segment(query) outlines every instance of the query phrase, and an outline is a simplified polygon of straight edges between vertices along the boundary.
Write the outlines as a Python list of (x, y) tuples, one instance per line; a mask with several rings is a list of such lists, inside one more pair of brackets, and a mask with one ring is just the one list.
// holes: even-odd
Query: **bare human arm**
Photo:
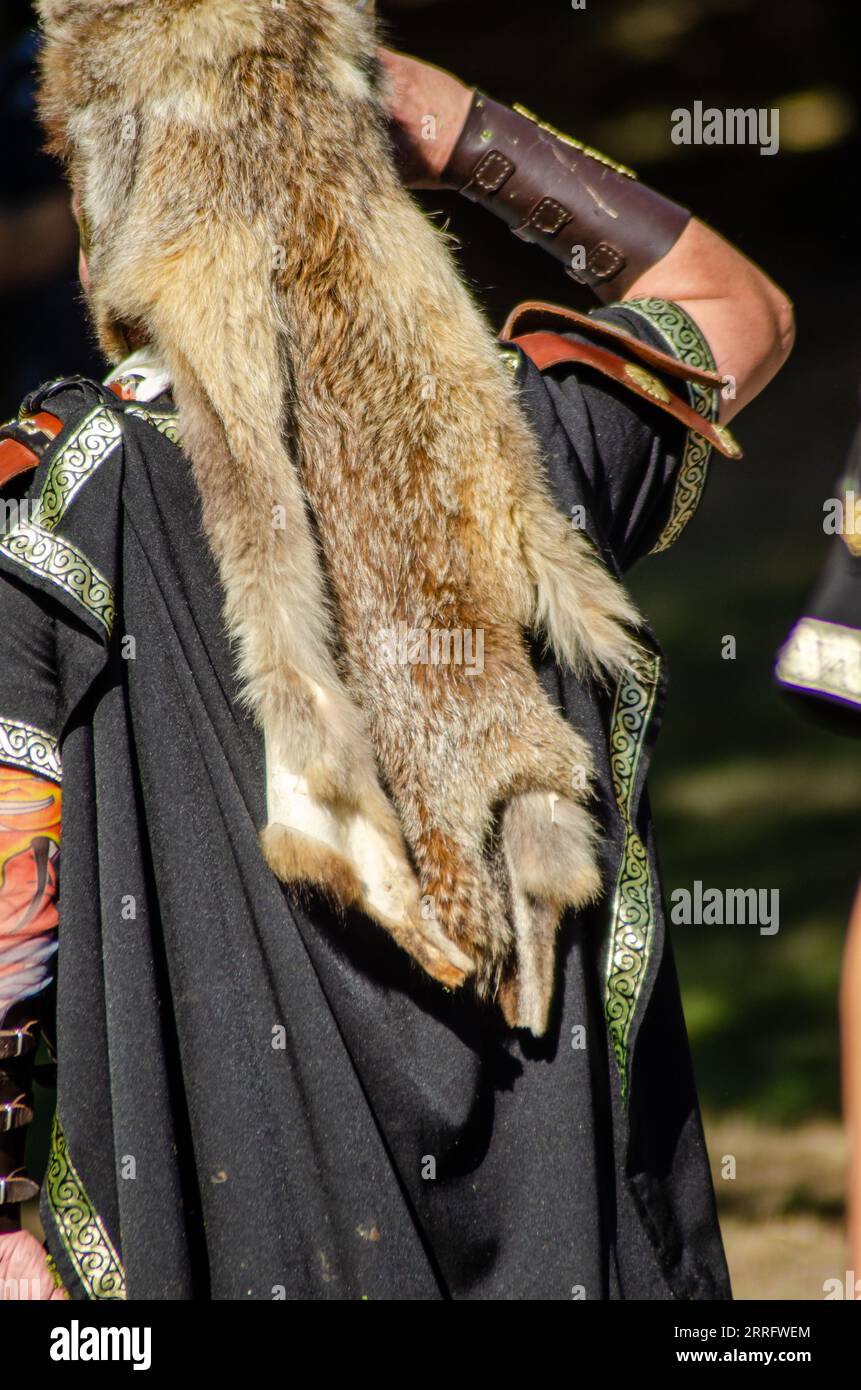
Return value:
[(24, 1158), (30, 1099), (30, 1077), (41, 994), (50, 977), (58, 924), (57, 893), (61, 816), (61, 789), (53, 782), (12, 766), (0, 764), (0, 1116), (4, 1117), (0, 1129), (0, 1296), (14, 1301), (24, 1299), (52, 1300), (66, 1296), (56, 1288), (43, 1248), (31, 1233), (21, 1230), (18, 1191), (25, 1174)]
[[(762, 270), (705, 224), (693, 218), (668, 252), (618, 295), (621, 300), (651, 295), (679, 303), (698, 325), (710, 347), (720, 373), (734, 379), (734, 399), (725, 395), (721, 403), (721, 419), (728, 422), (766, 386), (788, 357), (794, 341), (794, 317), (790, 301)], [(472, 90), (448, 72), (384, 48), (379, 54), (389, 77), (392, 122), (406, 180), (413, 187), (438, 187), (469, 112)]]
[(763, 390), (782, 367), (792, 350), (795, 334), (793, 308), (787, 297), (755, 264), (705, 224), (693, 218), (668, 254), (634, 283), (623, 298), (652, 295), (678, 302), (698, 325), (710, 346), (720, 374), (734, 378), (736, 398), (722, 397), (720, 419), (726, 423)]

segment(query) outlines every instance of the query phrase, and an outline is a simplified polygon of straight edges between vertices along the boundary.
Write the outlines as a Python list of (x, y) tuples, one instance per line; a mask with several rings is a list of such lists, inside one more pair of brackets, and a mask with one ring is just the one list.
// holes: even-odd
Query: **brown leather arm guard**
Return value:
[(13, 1006), (0, 1020), (0, 1235), (20, 1229), (20, 1205), (38, 1195), (38, 1185), (29, 1178), (25, 1170), (25, 1154), (27, 1129), (33, 1118), (32, 1076), (39, 1031), (38, 1009), (34, 1007), (34, 1001), (28, 1000)]
[(518, 237), (542, 246), (565, 265), (568, 274), (605, 302), (621, 297), (641, 275), (672, 248), (690, 219), (689, 212), (638, 182), (634, 173), (534, 118), (520, 106), (510, 109), (476, 90), (467, 120), (442, 177), (443, 182), (501, 217)]

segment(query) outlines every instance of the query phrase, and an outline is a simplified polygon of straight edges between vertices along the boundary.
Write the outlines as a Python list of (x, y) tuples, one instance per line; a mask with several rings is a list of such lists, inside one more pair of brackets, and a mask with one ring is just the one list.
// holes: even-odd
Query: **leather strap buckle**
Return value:
[(585, 269), (580, 270), (567, 265), (566, 274), (578, 283), (587, 286), (610, 279), (624, 269), (626, 262), (624, 255), (616, 248), (605, 241), (601, 241), (591, 249), (586, 259)]
[(38, 1020), (31, 1020), (13, 1029), (0, 1030), (0, 1060), (6, 1060), (18, 1058), (34, 1050), (37, 1044), (37, 1039), (34, 1033), (29, 1030), (38, 1028)]
[(0, 1207), (7, 1205), (16, 1205), (29, 1201), (38, 1196), (40, 1190), (37, 1184), (24, 1174), (18, 1174), (7, 1177), (0, 1177)]
[(552, 238), (571, 221), (572, 215), (570, 211), (556, 200), (550, 197), (543, 197), (531, 210), (525, 222), (519, 226), (512, 228), (513, 233), (523, 240), (532, 241), (540, 237)]
[(469, 195), (473, 185), (485, 195), (497, 193), (514, 173), (516, 165), (499, 150), (490, 150), (481, 159), (473, 171), (468, 182), (461, 191)]
[(0, 1104), (0, 1134), (10, 1132), (27, 1126), (33, 1121), (34, 1115), (33, 1109), (20, 1098), (13, 1101)]

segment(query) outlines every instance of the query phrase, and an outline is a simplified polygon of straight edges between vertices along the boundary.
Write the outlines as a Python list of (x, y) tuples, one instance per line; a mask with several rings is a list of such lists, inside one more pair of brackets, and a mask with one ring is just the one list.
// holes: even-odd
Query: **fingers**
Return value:
[[(44, 1248), (30, 1232), (18, 1231), (0, 1236), (0, 1283), (12, 1301), (49, 1301), (66, 1298), (64, 1291), (56, 1287)], [(17, 1288), (18, 1298), (14, 1296)]]

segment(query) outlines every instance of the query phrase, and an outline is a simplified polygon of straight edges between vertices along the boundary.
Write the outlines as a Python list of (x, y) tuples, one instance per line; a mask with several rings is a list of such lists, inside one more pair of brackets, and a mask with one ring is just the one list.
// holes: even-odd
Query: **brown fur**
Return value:
[[(372, 913), (430, 974), (453, 986), (473, 971), (480, 994), (493, 997), (501, 987), (508, 1021), (543, 1031), (552, 990), (556, 927), (563, 908), (592, 902), (601, 890), (582, 775), (592, 767), (587, 744), (550, 705), (528, 659), (524, 631), (542, 630), (559, 659), (583, 675), (616, 676), (630, 660), (636, 614), (629, 600), (550, 501), (537, 447), (489, 331), (457, 274), (444, 240), (401, 187), (389, 151), (372, 23), (343, 0), (135, 0), (41, 0), (46, 33), (41, 107), (55, 148), (65, 157), (89, 228), (92, 311), (106, 352), (122, 357), (131, 330), (149, 337), (171, 372), (209, 539), (225, 585), (227, 627), (236, 641), (245, 695), (265, 732), (274, 818), (262, 838), (269, 864), (284, 880), (308, 879)], [(484, 633), (484, 669), (392, 662), (383, 638), (401, 623), (413, 629)], [(311, 818), (309, 835), (289, 823), (297, 806)]]

